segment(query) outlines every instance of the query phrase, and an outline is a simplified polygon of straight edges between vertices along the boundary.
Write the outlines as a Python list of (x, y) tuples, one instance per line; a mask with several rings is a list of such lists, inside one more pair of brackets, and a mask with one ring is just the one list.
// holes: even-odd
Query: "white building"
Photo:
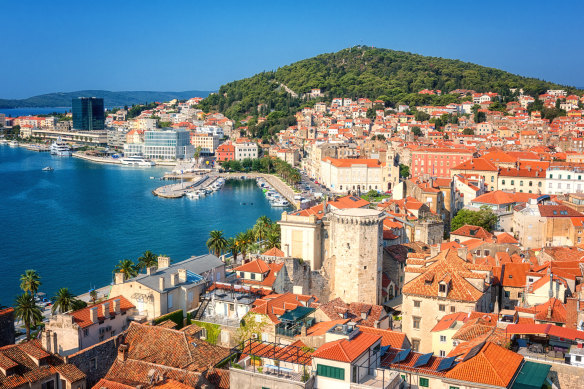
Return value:
[(256, 143), (247, 141), (241, 141), (237, 140), (234, 144), (235, 148), (235, 160), (242, 160), (247, 158), (254, 159), (258, 158), (258, 146)]
[(213, 155), (216, 149), (219, 145), (219, 136), (212, 133), (198, 133), (196, 132), (191, 134), (191, 143), (196, 150), (197, 147), (201, 147), (201, 155)]
[(341, 193), (345, 193), (349, 191), (360, 191), (364, 193), (370, 190), (374, 190), (383, 191), (387, 190), (387, 183), (389, 178), (385, 173), (385, 164), (375, 159), (336, 159), (327, 157), (321, 161), (320, 172), (321, 183), (334, 192)]
[(546, 174), (545, 190), (544, 193), (552, 195), (553, 194), (581, 193), (584, 189), (584, 167), (565, 165), (567, 166), (557, 165), (555, 166), (551, 166), (547, 169)]
[(195, 133), (208, 134), (212, 134), (218, 137), (219, 141), (220, 140), (224, 138), (224, 131), (222, 127), (218, 126), (197, 126), (195, 131), (197, 132)]
[(144, 150), (143, 155), (148, 158), (163, 160), (167, 160), (188, 159), (193, 157), (194, 153), (194, 148), (191, 143), (190, 132), (182, 129), (168, 129), (170, 130), (149, 131), (145, 131), (144, 144)]

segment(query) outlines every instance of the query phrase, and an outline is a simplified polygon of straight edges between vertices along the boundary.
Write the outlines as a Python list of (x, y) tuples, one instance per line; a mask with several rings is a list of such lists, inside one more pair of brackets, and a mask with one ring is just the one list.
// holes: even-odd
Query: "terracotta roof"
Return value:
[(436, 325), (432, 328), (431, 332), (437, 332), (449, 329), (451, 329), (455, 326), (457, 322), (464, 322), (468, 318), (467, 314), (462, 312), (450, 314), (441, 318)]
[(136, 360), (153, 364), (192, 371), (205, 371), (209, 366), (213, 366), (225, 358), (230, 354), (229, 349), (211, 344), (203, 340), (190, 337), (184, 332), (157, 326), (150, 326), (131, 322), (125, 337), (125, 342), (128, 346), (128, 359)]
[(129, 385), (124, 384), (102, 378), (91, 388), (94, 389), (99, 389), (103, 388), (110, 389), (135, 389), (135, 386)]
[[(0, 370), (0, 388), (16, 388), (26, 385), (27, 387), (32, 383), (37, 383), (58, 373), (65, 379), (71, 383), (85, 379), (86, 375), (73, 365), (64, 364), (61, 358), (47, 352), (42, 348), (39, 340), (33, 340), (24, 343), (0, 347), (0, 368), (5, 370), (10, 369), (11, 373), (7, 376)], [(40, 366), (37, 365), (37, 361), (41, 361)]]
[(583, 214), (567, 206), (561, 205), (550, 205), (538, 204), (540, 215), (543, 217), (580, 217), (584, 216)]
[[(486, 277), (469, 269), (473, 268), (489, 271), (490, 267), (471, 264), (460, 258), (455, 251), (449, 249), (440, 253), (436, 256), (427, 260), (427, 266), (423, 268), (419, 269), (422, 274), (413, 279), (403, 286), (403, 294), (417, 295), (431, 297), (438, 297), (439, 293), (439, 284), (446, 277), (450, 277), (450, 284), (448, 291), (447, 298), (452, 300), (463, 301), (478, 301), (484, 294), (465, 278), (482, 278)], [(406, 267), (406, 272), (413, 269)]]
[(576, 341), (577, 340), (584, 341), (584, 331), (582, 331), (550, 324), (511, 324), (506, 327), (507, 334), (542, 334), (564, 338)]
[(113, 301), (119, 299), (120, 301), (120, 312), (125, 312), (136, 307), (133, 304), (123, 296), (117, 296), (101, 302), (100, 303), (77, 310), (70, 313), (74, 320), (81, 328), (85, 328), (97, 323), (93, 323), (90, 318), (90, 310), (95, 307), (97, 307), (97, 321), (103, 321), (106, 319), (104, 315), (104, 303), (109, 303), (109, 307), (110, 317), (115, 316), (115, 310), (114, 306)]
[(361, 158), (355, 159), (339, 159), (327, 157), (322, 160), (328, 162), (337, 167), (350, 167), (354, 165), (365, 165), (370, 168), (379, 168), (385, 164), (376, 159), (365, 159)]
[(233, 269), (233, 271), (240, 272), (260, 273), (262, 274), (267, 272), (271, 269), (270, 268), (266, 263), (266, 262), (261, 259), (257, 259), (255, 260), (247, 263), (237, 267)]
[(474, 347), (479, 345), (484, 342), (490, 342), (500, 346), (505, 347), (509, 341), (509, 335), (504, 332), (506, 331), (502, 328), (494, 327), (490, 327), (489, 331), (458, 344), (456, 347), (449, 352), (448, 357), (456, 356), (458, 358), (463, 359)]
[(381, 339), (381, 336), (362, 332), (351, 339), (341, 339), (327, 343), (318, 348), (313, 354), (313, 358), (319, 358), (343, 362), (352, 362), (364, 353), (373, 345)]
[[(361, 326), (374, 327), (376, 321), (380, 321), (387, 317), (385, 310), (382, 305), (374, 305), (362, 303), (346, 303), (340, 298), (336, 298), (326, 303), (319, 304), (318, 309), (326, 315), (331, 320), (342, 318), (347, 318)], [(365, 314), (365, 319), (363, 319), (362, 314)]]
[(503, 232), (503, 233), (496, 235), (496, 239), (497, 243), (502, 244), (518, 244), (519, 242), (512, 236), (506, 232)]
[(293, 294), (291, 293), (286, 293), (284, 294), (272, 294), (256, 300), (253, 304), (255, 306), (249, 311), (253, 313), (267, 315), (274, 325), (280, 323), (278, 317), (289, 311), (301, 306), (312, 307), (312, 304), (318, 300), (315, 296)]
[(473, 158), (462, 163), (452, 168), (451, 170), (462, 170), (466, 171), (470, 170), (475, 171), (491, 171), (495, 172), (499, 170), (494, 164), (489, 161), (485, 159), (479, 158)]
[(487, 231), (483, 227), (471, 225), (465, 225), (450, 233), (450, 234), (464, 236), (472, 238), (480, 239), (484, 240), (492, 238), (492, 234)]
[(393, 348), (405, 348), (408, 343), (407, 339), (407, 335), (404, 333), (387, 329), (382, 329), (364, 326), (359, 325), (358, 327), (361, 332), (381, 336), (381, 347), (389, 346)]
[(276, 247), (273, 247), (262, 254), (262, 256), (285, 257), (285, 253), (283, 251)]
[(446, 377), (458, 380), (502, 387), (507, 387), (520, 367), (524, 358), (520, 355), (488, 341), (475, 356), (454, 366), (451, 370), (447, 372)]
[(348, 323), (351, 319), (340, 319), (338, 320), (333, 320), (320, 322), (315, 324), (307, 329), (306, 336), (317, 336), (325, 334), (329, 330), (339, 324), (344, 324)]
[(518, 287), (523, 288), (526, 284), (526, 278), (527, 272), (529, 272), (531, 267), (530, 263), (513, 263), (511, 262), (502, 264), (502, 272), (501, 276), (500, 281), (504, 287)]

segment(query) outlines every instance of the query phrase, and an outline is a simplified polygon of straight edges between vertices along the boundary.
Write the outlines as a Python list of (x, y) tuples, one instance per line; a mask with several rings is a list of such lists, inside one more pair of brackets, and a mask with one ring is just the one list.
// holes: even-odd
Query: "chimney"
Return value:
[(105, 318), (109, 318), (110, 316), (110, 303), (108, 302), (104, 302), (103, 305), (103, 315)]
[(167, 256), (159, 256), (158, 259), (158, 269), (164, 269), (169, 267), (170, 265), (170, 258)]
[(552, 315), (552, 310), (551, 305), (552, 304), (548, 305), (547, 316), (548, 319), (551, 319)]
[(121, 284), (123, 284), (125, 280), (124, 279), (124, 274), (122, 273), (117, 272), (116, 274), (115, 272), (115, 283), (116, 285)]
[(186, 282), (187, 280), (187, 273), (186, 269), (178, 269), (178, 274), (179, 282), (182, 283)]
[(98, 321), (97, 316), (98, 318), (98, 307), (93, 307), (89, 309), (90, 313), (90, 319), (92, 323), (96, 323)]
[(159, 290), (162, 291), (164, 290), (164, 277), (160, 276), (162, 277), (159, 277)]
[(465, 246), (458, 248), (457, 251), (459, 257), (466, 261), (467, 260), (468, 252), (468, 248)]
[(51, 336), (50, 334), (51, 332), (50, 330), (46, 330), (42, 332), (41, 339), (41, 344), (44, 349), (48, 352), (51, 353), (51, 344), (50, 340)]
[(307, 329), (306, 325), (302, 325), (301, 329), (301, 333), (300, 336), (305, 337), (307, 336)]
[(170, 275), (170, 280), (172, 288), (173, 287), (177, 285), (178, 281), (178, 273), (174, 273)]
[(51, 342), (50, 342), (52, 346), (51, 349), (52, 347), (51, 353), (58, 353), (59, 349), (58, 351), (57, 335), (56, 332), (52, 332), (50, 336), (51, 336)]
[(431, 253), (430, 254), (431, 257), (434, 257), (438, 255), (440, 251), (440, 244), (436, 245), (434, 245), (430, 246)]
[(157, 269), (156, 265), (151, 267), (147, 267), (146, 270), (147, 275), (151, 275), (155, 273), (156, 273)]
[(118, 298), (113, 301), (113, 306), (115, 314), (120, 314), (121, 310), (120, 304), (121, 302), (122, 301)]
[(127, 344), (120, 344), (120, 346), (118, 348), (118, 353), (117, 357), (118, 361), (122, 362), (126, 361), (127, 358), (128, 346)]

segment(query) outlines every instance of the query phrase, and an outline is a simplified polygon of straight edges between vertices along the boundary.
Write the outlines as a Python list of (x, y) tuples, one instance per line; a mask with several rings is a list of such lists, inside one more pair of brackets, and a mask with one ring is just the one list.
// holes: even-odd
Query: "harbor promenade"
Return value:
[(158, 188), (153, 191), (154, 195), (164, 198), (179, 198), (183, 197), (186, 193), (194, 191), (200, 189), (206, 188), (214, 183), (218, 179), (218, 175), (207, 175), (203, 176), (199, 176), (195, 181), (183, 182), (167, 185)]

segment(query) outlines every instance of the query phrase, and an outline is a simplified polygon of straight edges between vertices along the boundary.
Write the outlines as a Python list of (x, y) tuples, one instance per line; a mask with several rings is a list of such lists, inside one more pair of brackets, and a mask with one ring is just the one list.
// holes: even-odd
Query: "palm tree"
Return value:
[(236, 262), (238, 253), (239, 253), (239, 246), (236, 239), (233, 237), (231, 237), (227, 239), (227, 246), (226, 250), (230, 251), (232, 255), (234, 264)]
[(243, 258), (244, 263), (246, 259), (246, 255), (249, 250), (250, 246), (253, 242), (253, 232), (252, 230), (248, 230), (245, 232), (240, 232), (236, 237), (237, 243), (242, 254)]
[(271, 231), (267, 236), (266, 239), (265, 245), (265, 249), (268, 250), (275, 247), (280, 248), (280, 236), (274, 232)]
[(134, 277), (138, 274), (138, 270), (136, 266), (132, 261), (128, 259), (123, 259), (125, 260), (120, 260), (114, 269), (114, 272), (121, 273), (125, 274), (124, 275), (124, 280)]
[(144, 252), (142, 256), (138, 258), (138, 262), (137, 266), (138, 270), (146, 269), (150, 267), (157, 266), (158, 264), (157, 260), (158, 256), (154, 254), (149, 250)]
[(77, 297), (71, 293), (68, 288), (60, 288), (54, 298), (53, 297), (54, 303), (51, 308), (53, 315), (57, 310), (61, 313), (63, 313), (83, 307), (84, 304), (85, 303), (75, 298)]
[(30, 269), (25, 271), (25, 273), (21, 275), (20, 280), (20, 286), (22, 290), (26, 293), (30, 293), (36, 295), (41, 284), (40, 278), (39, 274), (34, 270)]
[(214, 230), (210, 232), (210, 237), (207, 241), (206, 244), (211, 253), (212, 250), (218, 258), (225, 249), (226, 249), (227, 245), (227, 239), (223, 236), (223, 231)]
[(16, 298), (15, 309), (15, 317), (23, 322), (26, 330), (26, 336), (28, 341), (30, 338), (30, 329), (38, 322), (42, 321), (43, 316), (41, 311), (39, 307), (37, 306), (33, 295), (26, 292)]
[(89, 294), (93, 305), (96, 303), (98, 296), (97, 291), (94, 289), (92, 289)]
[(262, 241), (265, 237), (272, 223), (272, 222), (267, 216), (263, 215), (258, 218), (253, 228), (254, 236), (258, 241)]

